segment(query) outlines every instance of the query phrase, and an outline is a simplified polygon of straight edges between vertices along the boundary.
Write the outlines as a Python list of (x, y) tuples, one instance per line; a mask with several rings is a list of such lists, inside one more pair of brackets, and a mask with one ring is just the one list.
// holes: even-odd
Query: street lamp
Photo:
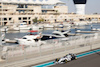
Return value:
[(77, 27), (75, 27), (75, 36), (77, 33)]
[(2, 37), (1, 28), (0, 31), (0, 46), (2, 46)]
[(2, 13), (1, 22), (2, 26), (4, 26), (3, 17), (3, 0), (2, 0), (1, 4), (2, 8)]
[(91, 32), (93, 28), (93, 27), (92, 23), (91, 26)]

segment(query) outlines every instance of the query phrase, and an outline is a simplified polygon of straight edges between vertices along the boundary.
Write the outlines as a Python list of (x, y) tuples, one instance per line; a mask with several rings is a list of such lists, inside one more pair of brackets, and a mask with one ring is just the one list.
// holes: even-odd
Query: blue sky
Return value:
[[(87, 0), (86, 9), (86, 14), (99, 13), (100, 13), (100, 0)], [(64, 2), (65, 2), (68, 7), (68, 12), (75, 12), (75, 7), (73, 1), (74, 0), (60, 0)]]

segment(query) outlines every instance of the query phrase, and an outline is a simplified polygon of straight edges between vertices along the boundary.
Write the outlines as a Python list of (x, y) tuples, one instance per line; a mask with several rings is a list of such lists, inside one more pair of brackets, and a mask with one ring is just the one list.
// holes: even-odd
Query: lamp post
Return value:
[(0, 31), (0, 44), (2, 47), (2, 37), (1, 28)]
[(75, 36), (77, 33), (77, 27), (75, 27)]
[(93, 28), (93, 25), (91, 25), (91, 32)]
[[(2, 33), (0, 28), (0, 44), (2, 47)], [(1, 24), (3, 27), (3, 17), (2, 15), (1, 18)], [(2, 14), (3, 16), (3, 2), (1, 2), (1, 7), (2, 5), (1, 9), (2, 7)]]
[(2, 26), (4, 26), (3, 17), (3, 2), (1, 2), (2, 9), (2, 13), (1, 22)]

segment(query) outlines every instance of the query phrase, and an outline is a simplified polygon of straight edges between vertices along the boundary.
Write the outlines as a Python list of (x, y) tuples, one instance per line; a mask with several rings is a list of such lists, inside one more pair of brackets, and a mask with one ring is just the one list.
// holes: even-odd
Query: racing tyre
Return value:
[(67, 63), (67, 60), (65, 60), (65, 63)]
[(58, 62), (59, 60), (59, 58), (58, 58), (54, 61)]
[(75, 57), (75, 60), (77, 60), (77, 57)]

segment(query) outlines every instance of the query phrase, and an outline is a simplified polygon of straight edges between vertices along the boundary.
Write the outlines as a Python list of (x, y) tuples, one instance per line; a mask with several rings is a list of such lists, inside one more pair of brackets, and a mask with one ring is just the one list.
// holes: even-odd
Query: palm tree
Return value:
[(33, 20), (34, 23), (37, 23), (38, 21), (36, 16)]
[(54, 15), (56, 15), (56, 16), (55, 23), (57, 19), (57, 17), (60, 13), (59, 14), (57, 9), (56, 12)]
[(59, 15), (58, 10), (54, 11), (57, 12), (53, 15)]
[(41, 18), (37, 21), (42, 22), (44, 22), (44, 20), (45, 19)]

